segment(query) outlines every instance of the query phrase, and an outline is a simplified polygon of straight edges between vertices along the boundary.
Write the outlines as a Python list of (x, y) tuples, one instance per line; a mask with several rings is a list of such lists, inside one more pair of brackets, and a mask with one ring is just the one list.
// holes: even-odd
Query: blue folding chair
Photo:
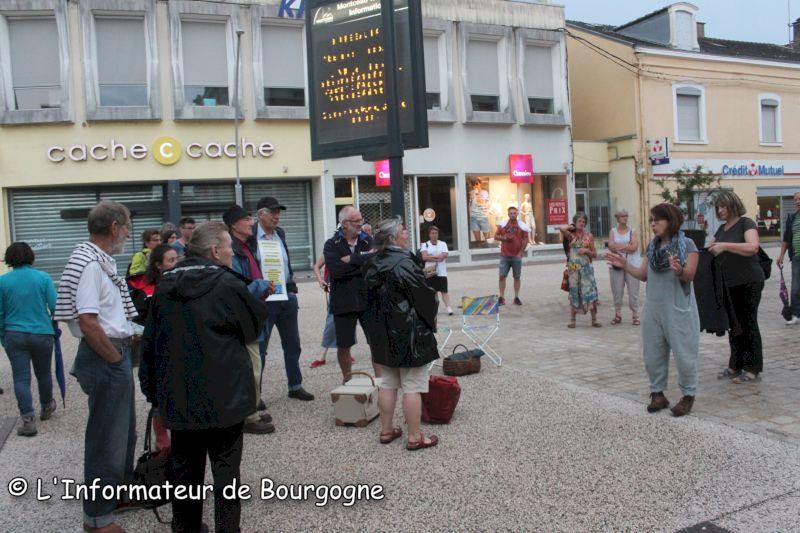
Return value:
[(464, 296), (461, 301), (462, 319), (462, 331), (476, 347), (482, 350), (490, 360), (498, 366), (502, 365), (502, 358), (489, 343), (500, 328), (499, 298), (497, 294), (488, 296), (474, 297)]

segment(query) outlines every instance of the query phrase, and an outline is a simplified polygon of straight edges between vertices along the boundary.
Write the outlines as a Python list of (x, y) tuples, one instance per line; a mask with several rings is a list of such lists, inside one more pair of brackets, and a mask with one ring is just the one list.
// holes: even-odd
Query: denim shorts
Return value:
[(500, 277), (504, 278), (508, 276), (509, 271), (513, 269), (513, 275), (514, 279), (519, 279), (521, 276), (522, 259), (518, 256), (501, 256), (499, 266), (499, 271)]
[(482, 216), (470, 215), (470, 231), (479, 231), (485, 233), (489, 233), (489, 226), (488, 219), (486, 216)]

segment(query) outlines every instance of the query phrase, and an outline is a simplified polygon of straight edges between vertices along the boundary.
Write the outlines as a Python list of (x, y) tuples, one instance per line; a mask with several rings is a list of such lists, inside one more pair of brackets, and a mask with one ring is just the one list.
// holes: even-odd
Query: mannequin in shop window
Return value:
[(478, 242), (487, 242), (489, 232), (488, 211), (489, 206), (488, 193), (482, 189), (480, 180), (476, 180), (470, 193), (469, 210), (470, 230), (473, 236), (473, 241)]
[(520, 214), (523, 222), (531, 228), (529, 235), (529, 242), (532, 244), (536, 244), (535, 238), (536, 230), (536, 222), (534, 217), (530, 194), (524, 194), (523, 201), (520, 207)]

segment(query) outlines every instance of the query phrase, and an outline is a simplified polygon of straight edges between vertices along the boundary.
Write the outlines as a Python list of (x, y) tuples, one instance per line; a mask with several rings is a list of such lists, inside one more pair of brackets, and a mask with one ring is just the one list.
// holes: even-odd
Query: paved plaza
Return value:
[[(254, 498), (243, 504), (242, 531), (450, 531), (678, 531), (707, 521), (726, 531), (800, 531), (800, 326), (786, 327), (780, 319), (776, 274), (768, 281), (760, 311), (766, 368), (759, 383), (737, 386), (715, 378), (728, 359), (727, 339), (704, 334), (701, 338), (700, 384), (693, 414), (682, 419), (644, 412), (648, 392), (637, 329), (626, 310), (623, 325), (613, 326), (607, 266), (596, 262), (603, 328), (590, 328), (589, 316), (579, 316), (576, 330), (566, 329), (569, 313), (565, 294), (559, 288), (563, 264), (530, 264), (523, 269), (522, 307), (503, 307), (501, 331), (495, 343), (505, 362), (500, 368), (485, 360), (481, 374), (461, 378), (462, 398), (451, 425), (424, 427), (441, 438), (439, 447), (411, 454), (399, 441), (385, 447), (377, 443), (377, 422), (364, 429), (334, 427), (329, 393), (341, 379), (332, 353), (326, 366), (311, 371), (307, 366), (319, 352), (325, 298), (315, 283), (301, 283), (301, 326), (305, 387), (318, 398), (309, 404), (286, 398), (280, 343), (274, 337), (270, 349), (265, 397), (278, 429), (274, 435), (245, 437), (242, 483), (253, 487)], [(68, 377), (67, 407), (39, 427), (39, 436), (27, 439), (12, 432), (0, 453), (0, 531), (79, 531), (81, 522), (81, 502), (59, 500), (63, 490), (53, 487), (53, 477), (82, 480), (83, 431), (86, 419), (86, 400), (74, 378)], [(317, 508), (314, 501), (260, 500), (259, 493), (263, 477), (277, 484), (381, 484), (386, 498), (379, 501), (360, 501), (350, 508), (337, 501)], [(487, 294), (496, 290), (496, 269), (450, 270), (451, 296)], [(8, 361), (0, 356), (0, 418), (17, 416)], [(169, 531), (148, 511), (121, 514), (119, 522), (129, 531)], [(7, 484), (20, 475), (33, 487), (39, 477), (52, 500), (37, 502), (34, 490), (19, 499), (9, 496)], [(368, 369), (368, 351), (360, 332), (355, 354), (358, 369)], [(64, 347), (67, 369), (74, 359), (75, 341), (69, 338)], [(439, 315), (441, 328), (460, 325), (460, 316)], [(146, 403), (137, 395), (140, 437), (144, 426)], [(674, 371), (666, 394), (673, 403), (679, 399)], [(214, 524), (210, 499), (205, 506), (206, 522)]]

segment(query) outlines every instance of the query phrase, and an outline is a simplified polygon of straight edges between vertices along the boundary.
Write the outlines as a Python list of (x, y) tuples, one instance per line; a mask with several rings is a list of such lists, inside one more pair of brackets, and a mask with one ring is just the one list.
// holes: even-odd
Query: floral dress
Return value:
[(572, 308), (585, 313), (589, 310), (596, 310), (598, 294), (593, 265), (589, 256), (577, 254), (580, 248), (586, 248), (594, 250), (594, 240), (591, 233), (585, 233), (580, 237), (573, 237), (569, 244), (569, 258), (567, 263), (569, 290), (569, 301)]

